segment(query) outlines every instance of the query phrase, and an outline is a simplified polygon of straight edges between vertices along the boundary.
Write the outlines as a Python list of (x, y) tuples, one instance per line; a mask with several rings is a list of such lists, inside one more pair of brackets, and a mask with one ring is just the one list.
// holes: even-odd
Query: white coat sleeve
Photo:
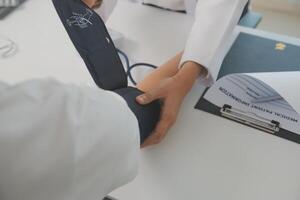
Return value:
[(237, 24), (241, 16), (243, 10), (248, 0), (198, 0), (196, 11), (196, 15), (194, 24), (191, 30), (181, 62), (181, 66), (188, 61), (192, 61), (198, 63), (206, 68), (209, 73), (215, 81), (219, 69), (212, 69), (211, 64), (213, 59), (217, 54), (223, 43), (225, 41), (230, 37), (234, 28)]
[(0, 200), (80, 200), (84, 199), (99, 200), (111, 191), (133, 179), (137, 172), (137, 160), (139, 149), (139, 141), (137, 120), (126, 105), (125, 101), (113, 93), (98, 89), (62, 84), (52, 80), (34, 80), (14, 85), (0, 84)]

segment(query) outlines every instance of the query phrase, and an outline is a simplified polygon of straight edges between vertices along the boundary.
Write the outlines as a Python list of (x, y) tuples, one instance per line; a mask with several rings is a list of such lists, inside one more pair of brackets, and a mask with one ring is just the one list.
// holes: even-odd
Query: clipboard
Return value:
[(253, 128), (257, 129), (275, 136), (300, 144), (300, 135), (296, 133), (287, 130), (280, 127), (280, 122), (274, 120), (270, 120), (247, 115), (247, 113), (243, 113), (243, 111), (234, 108), (230, 105), (226, 104), (223, 105), (223, 107), (219, 107), (211, 103), (207, 100), (203, 98), (208, 89), (209, 88), (207, 88), (196, 105), (195, 108), (206, 112), (220, 117), (223, 117), (230, 120), (247, 126)]
[[(244, 33), (241, 33), (237, 38), (231, 49), (225, 58), (219, 72), (217, 80), (224, 78), (228, 75), (246, 73), (280, 72), (293, 71), (300, 71), (300, 47), (298, 46), (264, 38)], [(232, 121), (257, 129), (275, 136), (289, 140), (300, 144), (300, 134), (294, 132), (281, 127), (280, 121), (266, 118), (239, 109), (227, 103), (218, 106), (204, 98), (210, 88), (206, 88), (200, 99), (195, 106), (195, 108), (220, 117), (223, 117)]]

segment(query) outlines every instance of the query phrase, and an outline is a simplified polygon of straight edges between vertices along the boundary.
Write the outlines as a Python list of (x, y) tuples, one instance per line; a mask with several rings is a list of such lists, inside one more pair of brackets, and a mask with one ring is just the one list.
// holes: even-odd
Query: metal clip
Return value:
[(280, 123), (276, 121), (273, 120), (271, 121), (265, 118), (256, 115), (252, 113), (248, 113), (237, 109), (232, 108), (232, 106), (225, 104), (221, 109), (221, 115), (232, 120), (236, 121), (241, 123), (252, 127), (269, 133), (274, 134), (280, 130)]

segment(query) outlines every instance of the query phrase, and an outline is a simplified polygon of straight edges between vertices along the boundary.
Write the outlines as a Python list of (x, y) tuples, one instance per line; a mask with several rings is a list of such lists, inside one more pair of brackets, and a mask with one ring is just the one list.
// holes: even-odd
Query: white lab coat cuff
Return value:
[[(189, 56), (184, 53), (180, 64), (179, 66), (180, 70), (184, 65), (186, 63), (190, 61), (193, 62), (197, 63), (206, 70), (204, 71), (205, 72), (200, 74), (198, 79), (200, 83), (208, 87), (212, 85), (216, 79), (212, 76), (211, 72), (207, 66), (209, 66), (209, 64), (205, 62), (201, 62), (200, 59), (196, 59)], [(203, 60), (205, 60), (204, 58)]]

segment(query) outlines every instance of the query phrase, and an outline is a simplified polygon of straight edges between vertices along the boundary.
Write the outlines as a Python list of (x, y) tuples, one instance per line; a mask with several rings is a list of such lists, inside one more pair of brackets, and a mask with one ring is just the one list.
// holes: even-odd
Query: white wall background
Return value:
[(257, 28), (260, 29), (265, 30), (291, 36), (300, 38), (300, 0), (252, 0), (252, 9), (262, 14), (263, 15), (263, 19)]
[(255, 8), (259, 8), (270, 9), (276, 11), (280, 11), (287, 12), (300, 15), (300, 0), (252, 0), (253, 7)]

